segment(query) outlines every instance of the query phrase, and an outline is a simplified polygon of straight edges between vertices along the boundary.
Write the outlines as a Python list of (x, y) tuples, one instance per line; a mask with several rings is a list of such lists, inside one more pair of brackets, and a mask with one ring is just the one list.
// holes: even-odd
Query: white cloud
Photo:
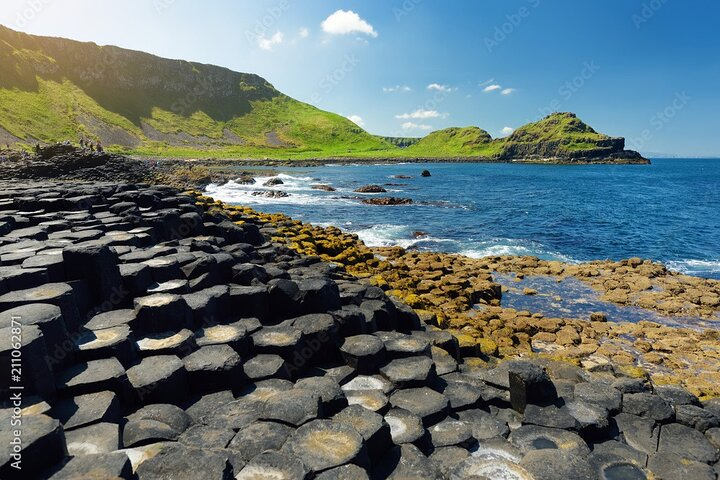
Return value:
[(422, 131), (432, 130), (433, 127), (430, 125), (422, 124), (418, 124), (411, 122), (407, 122), (402, 124), (402, 129), (407, 130), (424, 130)]
[(501, 94), (504, 95), (509, 95), (516, 91), (516, 89), (512, 88), (506, 88), (502, 90)]
[(514, 131), (514, 128), (513, 128), (506, 126), (501, 131), (501, 132), (503, 136), (507, 136), (511, 135)]
[(447, 117), (447, 114), (442, 114), (434, 110), (429, 110), (419, 109), (413, 112), (396, 115), (396, 119), (426, 119), (442, 117), (444, 118)]
[(308, 28), (304, 27), (299, 30), (299, 37), (302, 38), (306, 38), (309, 36), (310, 32)]
[(347, 118), (354, 123), (360, 127), (364, 127), (365, 125), (364, 121), (361, 116), (355, 115), (351, 115), (347, 117)]
[(408, 92), (412, 91), (412, 88), (406, 85), (397, 85), (393, 87), (383, 87), (383, 92), (385, 93), (404, 92)]
[(432, 83), (427, 86), (427, 89), (431, 91), (437, 91), (444, 92), (448, 93), (453, 91), (456, 90), (456, 89), (449, 86), (436, 83)]
[(337, 10), (321, 23), (323, 31), (329, 34), (336, 35), (344, 35), (354, 33), (360, 33), (368, 35), (374, 38), (378, 35), (373, 26), (363, 19), (356, 13), (350, 10)]
[(483, 90), (485, 93), (494, 91), (499, 90), (502, 88), (500, 85), (496, 84), (493, 84), (486, 86)]
[(282, 43), (284, 39), (284, 34), (278, 31), (273, 35), (269, 38), (267, 38), (264, 36), (258, 36), (258, 45), (262, 50), (272, 51), (273, 47)]

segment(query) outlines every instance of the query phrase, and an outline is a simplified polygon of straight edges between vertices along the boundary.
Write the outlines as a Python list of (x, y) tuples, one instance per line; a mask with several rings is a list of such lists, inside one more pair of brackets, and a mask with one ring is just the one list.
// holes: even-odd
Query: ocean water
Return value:
[[(258, 177), (254, 185), (225, 184), (208, 186), (208, 193), (219, 200), (246, 205), (265, 212), (281, 212), (298, 219), (320, 225), (333, 225), (357, 234), (370, 246), (398, 245), (411, 249), (460, 253), (474, 257), (494, 255), (534, 255), (541, 258), (575, 262), (603, 259), (622, 259), (635, 256), (661, 261), (675, 270), (694, 275), (720, 279), (720, 159), (655, 159), (651, 166), (595, 165), (591, 166), (445, 163), (377, 165), (335, 165), (278, 169), (283, 185), (268, 188), (261, 185), (270, 177)], [(359, 199), (372, 196), (393, 196), (413, 199), (414, 205), (387, 207), (364, 205)], [(387, 189), (387, 194), (357, 194), (352, 191), (367, 184), (378, 184)], [(253, 197), (253, 191), (282, 190), (290, 195), (286, 198)], [(336, 193), (312, 190), (313, 184), (326, 184), (337, 188)], [(422, 169), (431, 170), (432, 178), (421, 178)]]

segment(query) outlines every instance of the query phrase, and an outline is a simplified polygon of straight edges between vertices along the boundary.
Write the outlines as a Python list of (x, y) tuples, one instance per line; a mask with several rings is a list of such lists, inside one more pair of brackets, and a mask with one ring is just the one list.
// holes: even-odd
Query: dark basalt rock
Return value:
[(87, 426), (78, 428), (71, 431), (65, 432), (66, 442), (69, 455), (74, 456), (103, 453), (110, 453), (116, 451), (120, 446), (120, 432), (119, 425), (114, 423), (98, 423)]
[(383, 341), (376, 336), (368, 335), (360, 335), (346, 338), (340, 349), (342, 355), (346, 363), (360, 373), (375, 373), (384, 361), (385, 357), (385, 347)]
[(543, 405), (548, 405), (554, 402), (557, 398), (557, 392), (550, 378), (543, 368), (535, 364), (522, 361), (514, 361), (510, 366), (508, 373), (510, 396), (510, 400), (514, 409), (522, 414), (528, 404)]
[(132, 388), (136, 400), (143, 404), (160, 403), (180, 403), (187, 396), (188, 388), (187, 373), (182, 362), (178, 357), (169, 355), (159, 355), (143, 359), (139, 364), (128, 369), (127, 376)]
[(371, 457), (382, 456), (392, 445), (391, 428), (381, 415), (371, 412), (359, 405), (353, 405), (344, 409), (333, 417), (333, 421), (345, 423), (353, 427), (362, 436)]
[(442, 420), (447, 416), (449, 408), (449, 402), (445, 396), (426, 387), (419, 388), (400, 390), (396, 392), (390, 397), (390, 401), (393, 407), (404, 409), (421, 417), (425, 426), (430, 426)]
[(55, 404), (50, 411), (50, 415), (59, 420), (63, 424), (65, 431), (95, 423), (103, 422), (108, 423), (119, 423), (122, 417), (120, 400), (114, 392), (108, 391), (104, 391), (62, 400)]
[(183, 359), (190, 387), (193, 391), (214, 391), (226, 388), (236, 388), (244, 383), (241, 358), (233, 348), (227, 345), (209, 345), (201, 348)]
[(178, 444), (170, 444), (166, 445), (154, 456), (142, 462), (137, 469), (137, 473), (140, 478), (171, 478), (180, 480), (201, 478), (211, 480), (228, 480), (232, 478), (232, 468), (227, 455), (220, 450), (213, 450), (188, 447)]
[(413, 200), (408, 198), (390, 197), (381, 197), (377, 198), (362, 199), (362, 204), (372, 205), (385, 206), (408, 205), (412, 204)]
[(343, 465), (352, 463), (368, 467), (369, 462), (363, 442), (363, 437), (352, 427), (344, 423), (340, 423), (327, 420), (316, 420), (299, 428), (290, 436), (284, 448), (302, 460), (311, 472), (319, 472)]
[[(13, 440), (18, 437), (13, 432), (17, 426), (11, 426), (9, 419), (4, 419), (0, 428), (0, 440), (3, 446), (0, 450), (0, 477), (5, 478), (28, 478), (41, 473), (68, 456), (63, 429), (60, 422), (45, 415), (28, 415), (22, 417), (22, 434), (21, 439), (22, 453), (14, 458)], [(19, 464), (20, 469), (16, 468)]]
[(305, 478), (308, 472), (307, 467), (295, 456), (291, 454), (268, 451), (260, 454), (255, 457), (244, 466), (236, 476), (236, 480), (254, 480), (258, 478), (270, 478), (284, 480), (292, 480)]
[(133, 479), (133, 475), (132, 465), (127, 455), (123, 452), (108, 453), (88, 455), (81, 455), (72, 457), (65, 463), (48, 471), (43, 475), (52, 480), (69, 480), (85, 478), (108, 478), (128, 480)]
[(388, 191), (382, 187), (378, 185), (365, 185), (367, 186), (360, 187), (355, 190), (353, 190), (357, 193), (384, 193)]
[[(35, 437), (49, 441), (29, 477), (64, 478), (92, 477), (135, 478), (127, 458), (133, 458), (139, 478), (254, 478), (267, 475), (277, 478), (519, 478), (692, 479), (715, 478), (720, 452), (720, 402), (699, 399), (679, 387), (653, 386), (648, 380), (626, 378), (608, 368), (596, 373), (540, 359), (484, 363), (475, 348), (461, 348), (455, 335), (429, 325), (408, 306), (317, 257), (304, 256), (268, 239), (280, 235), (280, 227), (234, 212), (232, 218), (169, 187), (115, 184), (45, 184), (31, 188), (12, 186), (0, 194), (0, 319), (20, 318), (23, 334), (24, 420), (50, 415), (55, 419)], [(0, 357), (7, 365), (12, 351), (7, 326), (0, 336)], [(13, 409), (0, 408), (0, 430), (6, 439)], [(107, 299), (111, 286), (127, 294)]]
[(290, 426), (275, 422), (267, 421), (258, 421), (250, 424), (240, 430), (231, 440), (227, 446), (228, 449), (236, 451), (244, 461), (249, 462), (258, 455), (267, 451), (279, 451), (285, 443), (288, 438), (295, 430)]

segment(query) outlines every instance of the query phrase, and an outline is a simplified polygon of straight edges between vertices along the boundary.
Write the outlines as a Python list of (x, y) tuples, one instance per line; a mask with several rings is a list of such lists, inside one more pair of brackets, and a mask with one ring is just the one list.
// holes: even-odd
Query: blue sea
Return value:
[[(675, 270), (694, 275), (720, 279), (720, 159), (655, 159), (650, 166), (594, 165), (590, 166), (450, 163), (376, 165), (328, 165), (319, 167), (281, 168), (277, 170), (284, 184), (272, 187), (262, 186), (269, 177), (257, 177), (255, 185), (228, 184), (208, 186), (208, 193), (219, 200), (251, 206), (260, 211), (285, 213), (297, 219), (320, 225), (333, 225), (357, 234), (370, 246), (398, 245), (411, 249), (459, 253), (474, 257), (501, 255), (534, 255), (544, 259), (578, 262), (601, 259), (622, 259), (635, 256), (660, 261)], [(393, 196), (413, 199), (413, 205), (387, 207), (364, 205), (359, 200), (372, 196)], [(354, 189), (369, 184), (382, 185), (387, 194), (356, 194)], [(289, 194), (287, 198), (265, 198), (251, 193), (278, 189)], [(330, 185), (338, 191), (328, 192), (311, 189), (316, 184)], [(428, 168), (432, 176), (424, 179), (419, 173)]]

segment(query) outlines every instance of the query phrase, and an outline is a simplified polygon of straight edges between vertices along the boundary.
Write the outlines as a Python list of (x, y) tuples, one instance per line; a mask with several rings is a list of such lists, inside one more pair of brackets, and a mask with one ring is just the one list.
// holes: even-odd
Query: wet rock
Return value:
[(380, 197), (376, 198), (372, 198), (364, 199), (362, 201), (363, 204), (371, 205), (386, 206), (409, 205), (413, 203), (413, 200), (409, 198), (389, 197)]
[(384, 189), (384, 188), (378, 185), (367, 185), (354, 190), (357, 193), (384, 193), (388, 191)]
[(320, 184), (316, 185), (311, 185), (311, 189), (325, 191), (329, 192), (333, 192), (337, 190), (336, 189), (329, 185), (325, 185)]

